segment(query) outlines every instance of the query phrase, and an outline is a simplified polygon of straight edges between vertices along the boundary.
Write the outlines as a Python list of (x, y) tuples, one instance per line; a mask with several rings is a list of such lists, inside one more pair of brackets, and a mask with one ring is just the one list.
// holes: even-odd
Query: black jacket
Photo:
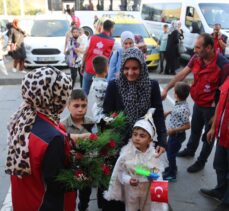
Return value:
[[(166, 137), (167, 137), (164, 117), (164, 113), (162, 103), (159, 86), (158, 82), (154, 80), (151, 80), (152, 91), (151, 92), (151, 107), (156, 108), (156, 110), (153, 116), (154, 123), (156, 127), (158, 138), (157, 136), (158, 141), (158, 145), (165, 147), (166, 143)], [(113, 112), (119, 112), (124, 110), (124, 105), (115, 80), (111, 81), (110, 81), (107, 88), (103, 106), (104, 112), (104, 113), (109, 115)], [(141, 118), (140, 116), (137, 118)], [(147, 112), (146, 110), (145, 113)]]

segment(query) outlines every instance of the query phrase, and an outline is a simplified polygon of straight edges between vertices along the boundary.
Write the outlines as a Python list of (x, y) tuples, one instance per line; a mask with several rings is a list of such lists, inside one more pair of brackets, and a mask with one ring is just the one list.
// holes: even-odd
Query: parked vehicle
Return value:
[(26, 55), (27, 57), (24, 64), (28, 67), (39, 66), (50, 64), (56, 66), (66, 66), (65, 59), (64, 51), (65, 37), (66, 32), (70, 30), (70, 22), (64, 14), (63, 16), (59, 15), (57, 17), (53, 15), (43, 16), (36, 16), (31, 27), (31, 31), (24, 41), (26, 50)]
[[(229, 38), (229, 2), (228, 0), (168, 0), (143, 0), (141, 6), (140, 13), (141, 11), (141, 16), (150, 31), (158, 38), (162, 31), (162, 27), (165, 23), (170, 24), (172, 20), (181, 20), (182, 28), (184, 32), (184, 47), (186, 48), (186, 52), (181, 55), (182, 58), (188, 60), (193, 53), (193, 50), (196, 37), (202, 32), (211, 33), (213, 32), (213, 27), (215, 23), (221, 24), (221, 32)], [(229, 39), (228, 40), (227, 47), (225, 52), (225, 56), (229, 58)]]
[(120, 12), (127, 14), (130, 14), (136, 17), (140, 18), (140, 14), (139, 12), (141, 0), (130, 0), (126, 1), (120, 0), (111, 0), (113, 1), (105, 0), (92, 0), (93, 6), (93, 8), (89, 7), (89, 2), (87, 1), (65, 0), (67, 1), (55, 0), (57, 1), (51, 0), (47, 0), (48, 6), (48, 10), (57, 12), (55, 11), (67, 12), (67, 7), (68, 5), (69, 9), (74, 11), (76, 16), (80, 19), (80, 27), (84, 27), (85, 34), (89, 36), (95, 33), (94, 24), (94, 16), (101, 17), (104, 13), (112, 15), (116, 14)]
[(154, 68), (158, 66), (159, 58), (159, 53), (156, 47), (157, 46), (157, 42), (153, 39), (148, 31), (142, 21), (130, 15), (127, 15), (123, 14), (121, 15), (105, 15), (101, 18), (99, 20), (99, 24), (97, 25), (101, 25), (103, 21), (107, 20), (105, 19), (110, 19), (115, 22), (115, 25), (114, 30), (112, 36), (115, 38), (116, 42), (116, 46), (120, 45), (121, 41), (120, 40), (121, 33), (124, 31), (130, 31), (135, 35), (140, 35), (144, 38), (144, 42), (147, 46), (146, 59), (146, 63), (149, 68)]

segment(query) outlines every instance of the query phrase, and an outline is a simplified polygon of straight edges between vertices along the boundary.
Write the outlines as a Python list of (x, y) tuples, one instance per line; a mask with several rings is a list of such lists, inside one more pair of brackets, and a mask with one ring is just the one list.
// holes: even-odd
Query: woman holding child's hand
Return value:
[[(123, 139), (123, 145), (127, 144), (128, 141), (131, 136), (131, 132), (135, 122), (147, 113), (148, 109), (152, 107), (156, 109), (153, 118), (155, 124), (158, 137), (157, 136), (158, 142), (156, 150), (158, 157), (165, 152), (165, 148), (166, 138), (167, 137), (163, 110), (159, 86), (158, 82), (154, 80), (149, 79), (147, 67), (145, 62), (143, 53), (137, 48), (128, 48), (123, 54), (119, 78), (114, 80), (110, 81), (107, 88), (103, 106), (104, 112), (105, 114), (109, 115), (110, 113), (123, 111), (126, 115), (128, 120), (128, 130), (126, 130), (126, 136), (124, 141)], [(106, 202), (106, 207), (102, 210), (117, 210), (121, 211), (126, 209), (122, 202), (113, 200)], [(131, 185), (138, 185), (137, 181), (131, 179)]]

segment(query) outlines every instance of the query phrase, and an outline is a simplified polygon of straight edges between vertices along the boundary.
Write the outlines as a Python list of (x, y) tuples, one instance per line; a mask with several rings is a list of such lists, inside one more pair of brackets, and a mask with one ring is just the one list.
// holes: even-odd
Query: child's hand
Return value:
[(76, 143), (77, 143), (78, 139), (83, 139), (90, 138), (88, 137), (92, 134), (90, 133), (84, 133), (82, 134), (70, 134), (70, 138)]
[(84, 134), (80, 134), (80, 138), (85, 139), (90, 138), (88, 137), (92, 134), (90, 133), (82, 133)]
[(167, 131), (168, 136), (169, 135), (173, 135), (175, 132), (176, 131), (172, 128), (168, 128)]
[(139, 182), (137, 179), (132, 179), (134, 178), (130, 179), (130, 185), (133, 186), (137, 186)]

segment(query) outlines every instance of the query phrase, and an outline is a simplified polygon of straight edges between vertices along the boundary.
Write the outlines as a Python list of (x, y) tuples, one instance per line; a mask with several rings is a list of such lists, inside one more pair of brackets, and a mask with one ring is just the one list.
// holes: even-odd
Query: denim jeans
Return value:
[(89, 94), (91, 83), (92, 85), (93, 76), (95, 75), (91, 74), (90, 74), (85, 71), (84, 70), (83, 79), (82, 88), (87, 95)]
[(214, 161), (213, 165), (217, 175), (217, 183), (216, 190), (218, 190), (223, 197), (223, 202), (229, 204), (229, 148), (225, 148), (218, 145), (220, 144), (217, 144)]
[(202, 136), (203, 145), (200, 154), (198, 158), (198, 162), (204, 165), (205, 165), (210, 154), (212, 150), (212, 148), (214, 144), (214, 138), (209, 145), (206, 138), (207, 134), (210, 129), (211, 125), (209, 123), (214, 114), (215, 110), (215, 108), (211, 107), (201, 107), (195, 104), (194, 103), (191, 125), (191, 134), (189, 140), (187, 144), (187, 151), (192, 154), (195, 154), (196, 150), (197, 150), (202, 132), (203, 127), (204, 129), (204, 133)]
[(185, 132), (181, 132), (183, 133), (177, 133), (173, 135), (170, 135), (168, 139), (167, 150), (167, 156), (169, 163), (169, 174), (175, 175), (176, 173), (177, 166), (176, 163), (176, 156), (181, 147), (183, 141), (185, 141), (186, 136)]

